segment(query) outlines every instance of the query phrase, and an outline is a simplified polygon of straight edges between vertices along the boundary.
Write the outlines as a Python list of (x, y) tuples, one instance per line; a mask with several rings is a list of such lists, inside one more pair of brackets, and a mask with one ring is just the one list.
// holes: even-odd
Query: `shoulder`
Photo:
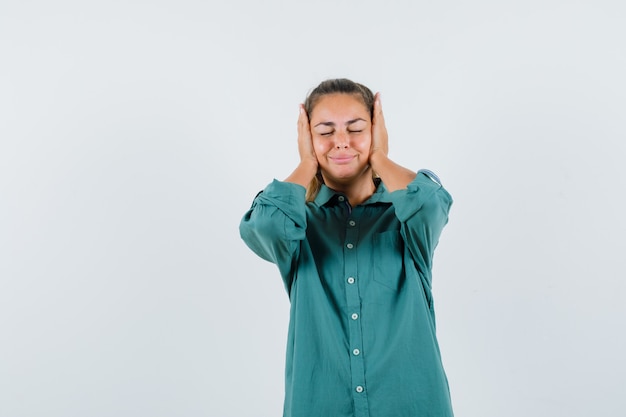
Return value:
[(435, 183), (436, 184), (440, 186), (442, 185), (441, 181), (437, 175), (432, 171), (428, 169), (420, 169), (418, 172), (418, 176), (421, 174), (425, 176)]

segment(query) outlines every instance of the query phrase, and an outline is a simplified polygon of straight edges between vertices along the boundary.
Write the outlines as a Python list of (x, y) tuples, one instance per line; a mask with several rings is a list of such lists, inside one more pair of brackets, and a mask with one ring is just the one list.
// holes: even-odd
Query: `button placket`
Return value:
[(350, 357), (350, 370), (354, 395), (353, 399), (356, 410), (364, 410), (368, 409), (367, 400), (367, 396), (365, 392), (365, 373), (363, 355), (360, 349), (362, 345), (362, 334), (361, 305), (359, 290), (360, 285), (358, 280), (359, 274), (357, 266), (357, 258), (359, 254), (359, 226), (361, 223), (358, 218), (361, 208), (354, 208), (347, 219), (343, 255), (344, 255), (346, 300), (348, 320), (349, 336), (348, 345), (352, 346), (349, 351)]

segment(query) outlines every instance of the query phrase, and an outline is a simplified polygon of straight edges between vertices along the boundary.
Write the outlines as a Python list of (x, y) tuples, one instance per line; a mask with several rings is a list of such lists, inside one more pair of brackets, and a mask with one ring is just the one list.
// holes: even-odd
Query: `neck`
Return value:
[(324, 180), (326, 186), (338, 192), (341, 192), (345, 194), (351, 206), (356, 206), (362, 203), (372, 196), (376, 189), (372, 176), (371, 168), (369, 168), (361, 175), (356, 179), (345, 183), (334, 181), (329, 181), (326, 177)]

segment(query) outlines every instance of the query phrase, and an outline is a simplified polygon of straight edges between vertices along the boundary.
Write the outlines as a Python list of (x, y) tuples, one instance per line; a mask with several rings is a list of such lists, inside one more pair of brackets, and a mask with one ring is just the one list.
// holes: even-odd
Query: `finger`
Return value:
[(299, 107), (299, 113), (301, 117), (303, 117), (307, 122), (308, 120), (308, 116), (304, 106), (304, 104), (300, 104)]
[(310, 133), (310, 129), (308, 117), (305, 110), (303, 105), (300, 105), (298, 121), (298, 128), (300, 132), (301, 133), (309, 135)]
[(304, 107), (304, 105), (300, 104), (299, 108), (299, 112), (298, 123), (302, 128), (307, 127), (308, 129), (309, 123), (308, 116)]
[(384, 123), (384, 117), (382, 109), (381, 97), (381, 93), (377, 92), (375, 95), (374, 108), (374, 123), (378, 122), (379, 123)]

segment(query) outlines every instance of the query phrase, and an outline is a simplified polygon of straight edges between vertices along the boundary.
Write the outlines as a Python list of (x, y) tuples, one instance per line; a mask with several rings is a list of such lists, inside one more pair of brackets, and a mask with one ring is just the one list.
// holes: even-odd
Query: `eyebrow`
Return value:
[[(317, 124), (313, 127), (317, 127), (321, 125), (325, 126), (334, 127), (336, 123), (332, 122), (321, 122)], [(349, 125), (350, 125), (359, 121), (365, 121), (366, 123), (366, 120), (362, 118), (355, 118), (357, 119), (353, 119), (346, 122), (346, 126)]]

